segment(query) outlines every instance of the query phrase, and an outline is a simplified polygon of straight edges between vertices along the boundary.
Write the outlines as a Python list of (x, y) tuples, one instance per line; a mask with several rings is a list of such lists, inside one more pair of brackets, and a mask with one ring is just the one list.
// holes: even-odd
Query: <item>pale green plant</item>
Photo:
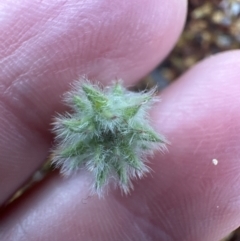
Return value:
[(150, 171), (147, 162), (147, 156), (152, 155), (155, 150), (165, 151), (167, 142), (165, 138), (154, 130), (150, 125), (148, 110), (157, 99), (154, 97), (155, 89), (148, 92), (132, 92), (123, 87), (121, 81), (117, 81), (111, 86), (103, 88), (96, 84), (91, 83), (84, 78), (79, 81), (75, 82), (71, 91), (65, 94), (65, 102), (72, 108), (72, 113), (66, 113), (55, 118), (53, 131), (56, 135), (56, 144), (53, 153), (53, 162), (56, 166), (61, 168), (61, 172), (65, 175), (69, 175), (76, 172), (80, 168), (85, 168), (92, 173), (94, 180), (93, 191), (101, 196), (106, 185), (113, 180), (121, 189), (124, 193), (128, 193), (133, 186), (131, 181), (136, 178), (140, 178)]

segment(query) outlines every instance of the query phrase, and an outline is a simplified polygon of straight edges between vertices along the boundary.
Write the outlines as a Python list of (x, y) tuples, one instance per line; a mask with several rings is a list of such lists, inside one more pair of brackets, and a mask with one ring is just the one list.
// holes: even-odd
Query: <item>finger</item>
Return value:
[[(240, 194), (239, 183), (240, 176), (239, 171), (240, 167), (239, 160), (240, 152), (239, 148), (240, 136), (239, 113), (240, 99), (240, 75), (237, 61), (240, 57), (240, 51), (235, 51), (212, 57), (195, 67), (186, 74), (175, 84), (168, 88), (162, 96), (162, 103), (157, 106), (152, 114), (153, 120), (160, 132), (165, 134), (171, 142), (168, 153), (164, 155), (156, 155), (152, 161), (153, 175), (134, 183), (135, 189), (129, 197), (121, 197), (118, 191), (111, 191), (105, 199), (100, 200), (96, 197), (88, 197), (89, 179), (88, 174), (82, 173), (67, 180), (55, 175), (48, 179), (20, 202), (6, 212), (4, 220), (0, 224), (2, 237), (18, 240), (28, 237), (29, 240), (43, 240), (50, 239), (64, 240), (68, 239), (75, 240), (181, 240), (187, 241), (196, 240), (212, 241), (219, 240), (239, 225)], [(216, 159), (220, 162), (215, 166), (212, 159)]]
[(54, 113), (62, 108), (60, 102), (61, 94), (67, 90), (69, 83), (83, 74), (87, 74), (90, 78), (97, 79), (105, 83), (116, 77), (121, 77), (129, 84), (144, 75), (160, 61), (172, 47), (180, 32), (185, 18), (186, 1), (173, 0), (169, 1), (146, 0), (136, 1), (113, 1), (109, 0), (99, 1), (77, 1), (73, 0), (63, 1), (25, 1), (2, 1), (1, 6), (1, 19), (0, 26), (1, 32), (0, 43), (1, 68), (0, 105), (1, 120), (0, 127), (0, 147), (1, 151), (0, 158), (0, 203), (4, 202), (32, 173), (47, 157), (50, 145), (49, 124)]

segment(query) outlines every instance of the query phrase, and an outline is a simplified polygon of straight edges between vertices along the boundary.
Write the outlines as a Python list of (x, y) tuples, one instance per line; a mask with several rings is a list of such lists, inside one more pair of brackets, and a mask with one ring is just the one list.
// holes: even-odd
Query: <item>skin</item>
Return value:
[[(165, 135), (171, 143), (166, 154), (157, 153), (151, 161), (152, 174), (134, 184), (135, 189), (129, 197), (121, 196), (118, 190), (110, 190), (105, 199), (99, 199), (95, 196), (88, 197), (89, 174), (84, 171), (68, 179), (63, 179), (57, 173), (53, 173), (0, 213), (0, 240), (28, 241), (33, 240), (73, 241), (82, 240), (124, 240), (139, 241), (152, 240), (217, 241), (239, 226), (240, 196), (240, 150), (239, 146), (240, 140), (240, 92), (239, 51), (232, 51), (213, 56), (196, 65), (173, 84), (161, 93), (162, 102), (157, 104), (151, 112), (152, 121), (157, 131)], [(1, 2), (0, 41), (0, 175), (1, 205), (25, 182), (44, 161), (48, 154), (53, 138), (49, 130), (52, 118), (56, 112), (63, 112), (65, 108), (61, 102), (61, 95), (69, 89), (69, 84), (83, 74), (87, 74), (89, 78), (98, 80), (105, 84), (116, 77), (123, 77), (127, 86), (132, 85), (154, 68), (169, 52), (173, 47), (182, 30), (186, 16), (186, 0), (127, 0), (115, 1), (109, 0), (67, 1), (5, 0)], [(213, 164), (212, 159), (218, 159), (218, 165)]]

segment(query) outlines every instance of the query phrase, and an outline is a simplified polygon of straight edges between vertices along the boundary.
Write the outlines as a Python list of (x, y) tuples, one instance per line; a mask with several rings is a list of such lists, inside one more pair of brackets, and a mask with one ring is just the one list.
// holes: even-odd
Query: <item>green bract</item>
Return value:
[(146, 173), (150, 171), (146, 163), (146, 157), (157, 149), (162, 150), (166, 149), (166, 141), (164, 137), (154, 131), (149, 123), (148, 110), (154, 101), (154, 91), (137, 93), (129, 91), (122, 86), (119, 81), (110, 86), (103, 88), (97, 85), (90, 84), (86, 79), (75, 83), (72, 91), (66, 93), (65, 98), (66, 103), (71, 107), (73, 111), (64, 115), (60, 115), (55, 119), (53, 132), (56, 134), (56, 145), (53, 151), (53, 163), (60, 167), (63, 174), (70, 175), (79, 169), (84, 167), (92, 173), (94, 178), (94, 191), (101, 195), (104, 187), (109, 181), (113, 180), (127, 194), (132, 187), (131, 180), (137, 177), (141, 178)]

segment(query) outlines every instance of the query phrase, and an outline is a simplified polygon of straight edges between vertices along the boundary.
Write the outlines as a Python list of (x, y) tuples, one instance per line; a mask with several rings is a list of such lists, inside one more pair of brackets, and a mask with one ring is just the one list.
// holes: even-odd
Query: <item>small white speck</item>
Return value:
[(218, 160), (216, 159), (212, 159), (212, 163), (215, 165), (218, 165)]

